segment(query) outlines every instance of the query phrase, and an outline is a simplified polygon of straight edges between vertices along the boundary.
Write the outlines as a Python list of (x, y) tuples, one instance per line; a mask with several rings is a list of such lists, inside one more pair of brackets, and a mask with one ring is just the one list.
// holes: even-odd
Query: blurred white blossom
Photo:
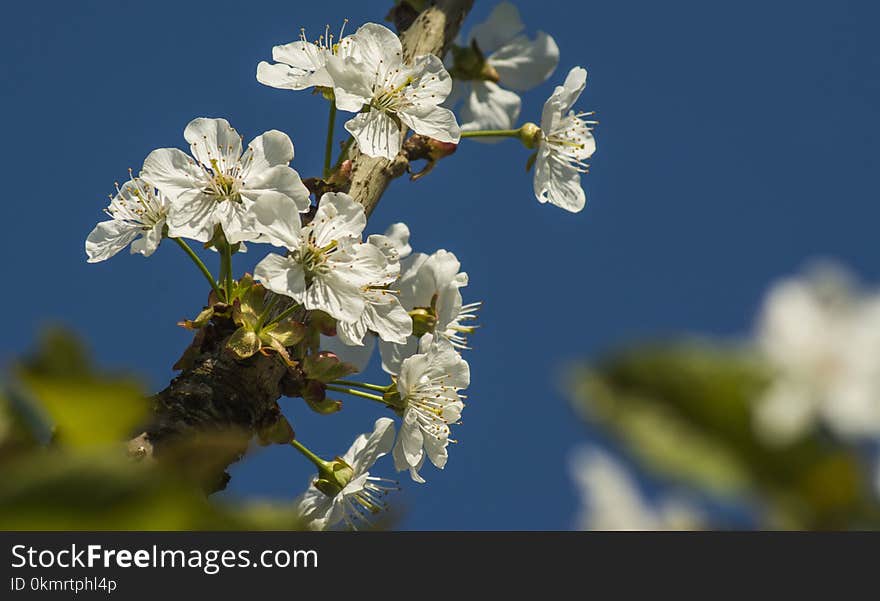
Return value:
[(771, 289), (765, 301), (758, 325), (757, 344), (773, 370), (774, 380), (755, 408), (755, 424), (760, 435), (770, 443), (787, 444), (821, 424), (843, 439), (871, 438), (880, 435), (880, 294), (860, 292), (840, 268), (825, 265), (802, 277), (783, 280)]
[[(501, 129), (513, 128), (520, 114), (521, 102), (519, 95), (511, 90), (526, 91), (544, 82), (556, 68), (559, 58), (559, 48), (551, 36), (539, 31), (533, 40), (522, 33), (525, 27), (515, 6), (508, 2), (502, 2), (493, 9), (486, 21), (475, 26), (470, 34), (467, 47), (453, 51), (453, 58), (458, 53), (460, 62), (471, 62), (479, 72), (471, 73), (457, 72), (453, 91), (449, 101), (450, 106), (462, 100), (459, 116), (462, 130)], [(475, 52), (480, 54), (471, 58)]]
[(606, 451), (596, 446), (586, 446), (575, 450), (570, 460), (570, 471), (579, 492), (582, 504), (576, 527), (582, 530), (639, 530), (646, 531), (669, 530), (699, 530), (706, 519), (700, 510), (683, 498), (672, 495), (665, 496), (655, 501), (649, 501), (641, 491), (637, 482), (625, 465)]

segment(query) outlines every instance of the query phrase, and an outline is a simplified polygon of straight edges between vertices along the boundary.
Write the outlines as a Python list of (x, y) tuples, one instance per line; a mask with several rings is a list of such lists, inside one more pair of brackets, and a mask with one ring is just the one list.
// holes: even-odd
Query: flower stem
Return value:
[(325, 148), (323, 174), (323, 178), (326, 179), (330, 176), (333, 146), (334, 133), (336, 116), (337, 109), (336, 108), (335, 99), (330, 99), (330, 107)]
[(520, 136), (520, 129), (508, 129), (504, 130), (489, 130), (461, 131), (461, 138), (474, 137), (513, 137), (515, 138)]
[(228, 303), (232, 303), (233, 284), (232, 267), (232, 249), (230, 244), (224, 240), (222, 246), (218, 249), (221, 256), (221, 279), (225, 280), (226, 302)]
[(314, 464), (318, 468), (320, 472), (329, 471), (329, 463), (319, 457), (297, 440), (293, 439), (289, 443)]
[(332, 382), (332, 384), (348, 386), (353, 386), (367, 390), (371, 390), (384, 393), (388, 388), (387, 386), (383, 386), (372, 384), (359, 382), (355, 381), (345, 380), (340, 379)]
[(297, 302), (292, 302), (290, 306), (279, 314), (274, 318), (264, 325), (267, 327), (270, 325), (277, 323), (281, 321), (290, 315), (295, 311), (301, 307)]
[(195, 264), (211, 286), (218, 298), (218, 299), (223, 298), (223, 294), (217, 282), (210, 271), (187, 243), (179, 238), (170, 238), (176, 242)]
[(269, 300), (265, 302), (264, 309), (258, 318), (257, 329), (258, 330), (262, 328), (272, 309), (277, 302), (278, 298), (278, 295), (272, 295)]
[(342, 392), (351, 395), (375, 401), (387, 406), (388, 405), (382, 397), (357, 390), (340, 386), (335, 386), (331, 384), (328, 384), (326, 389), (338, 392)]

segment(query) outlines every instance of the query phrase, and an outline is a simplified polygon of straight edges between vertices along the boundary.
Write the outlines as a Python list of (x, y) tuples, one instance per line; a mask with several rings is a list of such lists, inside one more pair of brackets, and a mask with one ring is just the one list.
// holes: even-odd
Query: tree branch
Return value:
[[(205, 454), (210, 455), (211, 472), (204, 483), (209, 493), (224, 488), (227, 480), (226, 468), (245, 453), (250, 439), (281, 419), (277, 401), (281, 396), (296, 394), (295, 379), (277, 357), (258, 354), (244, 361), (236, 360), (224, 347), (231, 330), (209, 326), (199, 331), (187, 352), (184, 369), (167, 387), (153, 398), (153, 414), (151, 423), (144, 432), (129, 442), (129, 454), (136, 458), (172, 462), (185, 470), (190, 463), (193, 473), (204, 473)], [(402, 36), (405, 60), (428, 52), (442, 57), (449, 43), (453, 40), (474, 0), (437, 0), (434, 5), (422, 12)], [(402, 154), (393, 161), (368, 157), (354, 150), (351, 155), (352, 163), (351, 196), (363, 205), (368, 216), (372, 213), (391, 180), (405, 173), (409, 160)], [(232, 443), (199, 452), (180, 452), (180, 449), (193, 449), (193, 440), (204, 440), (205, 434), (241, 432)]]

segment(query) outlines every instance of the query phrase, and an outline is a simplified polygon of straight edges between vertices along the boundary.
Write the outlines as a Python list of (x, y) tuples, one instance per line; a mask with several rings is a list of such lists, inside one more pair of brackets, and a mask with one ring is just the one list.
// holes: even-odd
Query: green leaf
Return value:
[(235, 355), (241, 359), (245, 359), (251, 357), (260, 350), (262, 345), (259, 336), (253, 331), (240, 327), (229, 338), (226, 345)]

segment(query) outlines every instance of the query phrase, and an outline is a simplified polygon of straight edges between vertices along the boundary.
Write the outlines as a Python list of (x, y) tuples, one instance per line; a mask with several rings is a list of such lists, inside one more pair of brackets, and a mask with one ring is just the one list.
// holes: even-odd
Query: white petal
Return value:
[(275, 195), (267, 195), (254, 202), (250, 210), (255, 220), (254, 225), (255, 229), (264, 235), (266, 240), (272, 244), (293, 250), (299, 247), (302, 239), (301, 230), (301, 220), (298, 206), (287, 196), (277, 194)]
[(452, 111), (442, 106), (436, 106), (417, 111), (408, 110), (399, 114), (400, 119), (416, 133), (433, 138), (440, 141), (458, 144), (460, 139), (461, 130)]
[(134, 240), (142, 231), (139, 226), (116, 220), (110, 220), (97, 224), (86, 240), (85, 247), (89, 263), (94, 263), (106, 260), (116, 254)]
[(365, 306), (358, 287), (341, 276), (337, 270), (333, 270), (325, 275), (316, 276), (307, 290), (303, 301), (306, 308), (310, 310), (322, 310), (338, 320), (350, 322), (360, 318)]
[[(466, 98), (460, 112), (462, 124), (461, 129), (465, 131), (487, 129), (510, 129), (514, 128), (521, 109), (521, 99), (516, 93), (503, 89), (493, 82), (473, 82), (470, 93)], [(502, 138), (473, 138), (473, 140), (498, 143)]]
[(395, 243), (398, 251), (399, 258), (403, 259), (409, 256), (413, 252), (409, 242), (410, 232), (408, 227), (405, 223), (399, 222), (389, 226), (383, 234)]
[(350, 464), (356, 474), (360, 475), (368, 471), (377, 459), (391, 451), (394, 441), (395, 434), (394, 421), (386, 416), (376, 420), (373, 432), (366, 436), (353, 455)]
[(574, 67), (569, 72), (563, 85), (555, 88), (553, 93), (544, 104), (541, 121), (541, 129), (545, 131), (551, 131), (555, 129), (558, 121), (569, 112), (585, 88), (587, 73), (582, 67)]
[(510, 40), (517, 36), (524, 27), (517, 8), (509, 2), (502, 2), (493, 9), (486, 21), (474, 27), (471, 33), (471, 38), (476, 40), (479, 47), (484, 54), (489, 54)]
[(177, 148), (165, 148), (152, 151), (145, 160), (141, 173), (140, 178), (156, 187), (173, 202), (179, 198), (181, 194), (195, 190), (199, 190), (207, 186), (207, 179), (202, 170), (195, 165), (193, 159)]
[(184, 193), (173, 202), (167, 221), (169, 229), (168, 237), (181, 237), (193, 239), (202, 242), (206, 242), (213, 236), (214, 228), (217, 222), (214, 215), (214, 211), (218, 203), (214, 197), (203, 193), (199, 190), (194, 189)]
[(269, 168), (282, 165), (287, 166), (294, 157), (294, 146), (288, 135), (278, 130), (270, 130), (257, 137), (249, 143), (248, 148), (242, 156), (241, 161), (243, 168), (241, 176), (246, 182), (252, 177), (257, 176)]
[(402, 63), (402, 47), (399, 37), (389, 29), (376, 23), (367, 23), (362, 26), (351, 36), (353, 44), (349, 51), (351, 56), (362, 63), (367, 72), (371, 73), (378, 72), (383, 76), (385, 71), (393, 68)]
[(267, 196), (281, 195), (291, 200), (296, 207), (298, 212), (305, 212), (309, 210), (310, 204), (309, 191), (302, 182), (297, 171), (285, 165), (277, 165), (249, 178), (240, 191), (242, 197), (255, 202)]
[(380, 341), (380, 350), (382, 361), (382, 367), (385, 372), (394, 375), (399, 374), (401, 370), (403, 361), (409, 358), (418, 352), (419, 341), (414, 337), (409, 337), (405, 344), (399, 344)]
[(555, 69), (559, 60), (559, 50), (555, 40), (544, 32), (538, 32), (535, 40), (530, 40), (525, 36), (520, 36), (500, 48), (487, 59), (498, 74), (502, 85), (511, 89), (523, 91), (536, 87), (545, 81)]
[(184, 131), (184, 138), (190, 143), (192, 155), (206, 167), (212, 167), (212, 160), (216, 161), (220, 169), (225, 172), (237, 163), (242, 151), (242, 143), (240, 135), (229, 123), (226, 119), (202, 118), (196, 118), (188, 124)]
[(347, 194), (343, 193), (325, 193), (320, 199), (316, 213), (310, 225), (314, 233), (316, 246), (323, 247), (348, 236), (355, 237), (359, 242), (366, 223), (366, 217), (363, 207)]
[(131, 254), (139, 253), (146, 257), (151, 256), (158, 247), (161, 241), (165, 224), (163, 220), (143, 233), (142, 237), (132, 242), (131, 249)]
[(584, 208), (586, 200), (585, 193), (581, 186), (580, 172), (574, 167), (566, 162), (553, 156), (553, 152), (543, 147), (539, 151), (535, 166), (534, 183), (534, 191), (538, 200), (543, 203), (549, 202), (570, 212), (579, 212)]
[(401, 305), (397, 298), (388, 293), (390, 302), (383, 304), (372, 304), (368, 306), (365, 312), (369, 329), (377, 333), (383, 341), (405, 344), (412, 333), (412, 320), (408, 313)]
[(305, 278), (301, 266), (289, 258), (270, 253), (254, 268), (254, 278), (259, 281), (270, 291), (287, 296), (301, 302), (305, 294)]
[(355, 139), (361, 152), (372, 157), (383, 157), (392, 161), (401, 149), (401, 130), (397, 123), (388, 115), (381, 111), (371, 109), (365, 113), (360, 113), (352, 119), (345, 123), (345, 128)]

